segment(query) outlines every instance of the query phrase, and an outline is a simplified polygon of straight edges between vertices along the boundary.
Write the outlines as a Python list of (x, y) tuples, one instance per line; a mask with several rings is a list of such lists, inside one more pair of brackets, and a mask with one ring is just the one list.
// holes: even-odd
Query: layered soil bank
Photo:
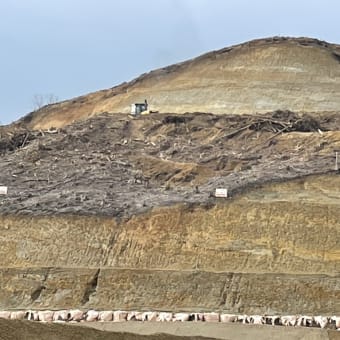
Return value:
[(340, 238), (340, 175), (330, 174), (306, 177), (282, 183), (269, 184), (230, 199), (217, 202), (215, 206), (181, 205), (153, 209), (146, 213), (118, 222), (109, 217), (53, 216), (46, 217), (18, 215), (2, 215), (0, 223), (1, 233), (1, 287), (0, 308), (69, 308), (74, 306), (87, 308), (106, 309), (205, 310), (216, 310), (243, 313), (292, 313), (335, 314), (340, 312)]

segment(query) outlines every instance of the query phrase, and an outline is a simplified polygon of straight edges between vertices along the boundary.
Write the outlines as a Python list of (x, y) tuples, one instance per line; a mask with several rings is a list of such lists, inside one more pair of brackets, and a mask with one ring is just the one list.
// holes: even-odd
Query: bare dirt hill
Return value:
[(211, 52), (190, 60), (147, 73), (131, 81), (109, 89), (96, 92), (56, 104), (50, 105), (28, 115), (20, 123), (34, 129), (64, 126), (74, 121), (88, 118), (100, 113), (129, 113), (130, 104), (148, 99), (152, 109), (163, 113), (208, 112), (222, 114), (263, 113), (276, 110), (291, 110), (297, 112), (317, 112), (338, 111), (340, 104), (338, 93), (340, 92), (340, 46), (309, 38), (288, 38), (279, 37), (257, 40)]
[[(43, 108), (10, 126), (0, 127), (0, 185), (8, 186), (8, 194), (0, 196), (0, 309), (62, 309), (67, 308), (125, 310), (213, 311), (234, 313), (340, 315), (340, 176), (335, 167), (335, 151), (340, 149), (339, 76), (338, 46), (310, 39), (271, 38), (252, 42), (208, 54), (181, 64), (158, 70), (115, 88)], [(162, 112), (133, 118), (125, 113), (131, 102), (140, 101), (145, 97)], [(228, 199), (217, 199), (214, 194), (216, 188), (228, 188)], [(197, 113), (204, 110), (217, 113)]]

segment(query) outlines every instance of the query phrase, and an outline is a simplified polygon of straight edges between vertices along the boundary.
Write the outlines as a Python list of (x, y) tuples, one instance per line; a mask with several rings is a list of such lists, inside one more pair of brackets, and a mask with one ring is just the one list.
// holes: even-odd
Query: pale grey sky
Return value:
[(35, 95), (45, 95), (52, 94), (62, 100), (113, 86), (156, 68), (188, 59), (209, 51), (253, 39), (278, 35), (285, 36), (308, 36), (340, 44), (339, 14), (340, 10), (340, 2), (336, 0), (80, 0), (0, 0), (0, 36), (1, 52), (0, 75), (0, 122), (4, 124), (14, 120), (33, 110)]

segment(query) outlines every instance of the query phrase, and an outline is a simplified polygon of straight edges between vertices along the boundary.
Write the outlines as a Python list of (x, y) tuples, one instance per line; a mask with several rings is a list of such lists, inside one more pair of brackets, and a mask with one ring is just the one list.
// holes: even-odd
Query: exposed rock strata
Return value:
[[(269, 185), (210, 209), (177, 207), (157, 209), (118, 224), (110, 218), (61, 216), (49, 217), (1, 216), (1, 265), (9, 269), (1, 269), (1, 308), (60, 308), (76, 306), (103, 308), (144, 308), (180, 310), (223, 310), (236, 312), (315, 313), (335, 313), (340, 311), (340, 280), (339, 274), (340, 252), (340, 208), (340, 175), (310, 177), (287, 183)], [(84, 302), (84, 295), (97, 273), (96, 287)], [(37, 289), (41, 291), (38, 298), (33, 299), (32, 295)]]

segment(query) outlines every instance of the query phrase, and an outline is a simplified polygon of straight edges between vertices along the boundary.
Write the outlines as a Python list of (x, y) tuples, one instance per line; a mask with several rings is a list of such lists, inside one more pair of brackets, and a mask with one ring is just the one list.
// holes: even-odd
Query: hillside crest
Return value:
[(340, 90), (340, 46), (311, 38), (274, 37), (255, 40), (210, 52), (189, 60), (162, 68), (143, 74), (130, 82), (126, 82), (112, 88), (95, 92), (55, 104), (48, 105), (22, 118), (19, 123), (31, 129), (37, 129), (53, 127), (62, 127), (76, 121), (86, 119), (104, 112), (113, 113), (130, 113), (130, 104), (148, 99), (151, 109), (163, 113), (208, 112), (219, 114), (263, 113), (276, 110), (290, 110), (296, 112), (328, 112), (337, 111), (340, 106), (340, 99), (337, 95)]

